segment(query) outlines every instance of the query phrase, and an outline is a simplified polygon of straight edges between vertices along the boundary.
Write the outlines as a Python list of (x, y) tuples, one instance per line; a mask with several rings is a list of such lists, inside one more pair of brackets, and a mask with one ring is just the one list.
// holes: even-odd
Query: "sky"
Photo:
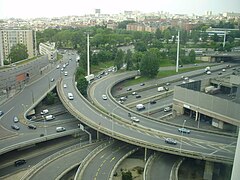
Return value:
[(227, 12), (235, 12), (240, 13), (240, 0), (65, 0), (67, 1), (59, 0), (41, 0), (37, 1), (33, 0), (0, 0), (0, 19), (12, 18), (22, 18), (27, 19), (41, 17), (57, 17), (73, 15), (78, 15), (93, 14), (95, 9), (101, 9), (101, 14), (115, 14), (122, 13), (126, 10), (130, 11), (134, 11), (136, 10), (147, 13), (148, 12), (168, 12), (172, 14), (189, 14), (204, 15), (207, 11), (211, 11), (215, 14)]

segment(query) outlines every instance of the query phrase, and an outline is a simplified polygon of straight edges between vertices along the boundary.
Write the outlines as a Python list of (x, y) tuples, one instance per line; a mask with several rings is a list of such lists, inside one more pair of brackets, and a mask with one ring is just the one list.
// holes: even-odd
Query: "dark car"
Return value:
[(152, 104), (156, 104), (156, 101), (154, 100), (152, 100), (148, 103)]
[(141, 98), (141, 95), (136, 95), (135, 97), (137, 98)]
[(5, 113), (3, 111), (0, 111), (0, 116), (1, 116)]
[(26, 160), (22, 159), (15, 161), (14, 164), (16, 167), (19, 166), (26, 164)]
[(177, 143), (177, 141), (171, 138), (166, 138), (165, 141), (166, 143), (176, 145)]
[(15, 130), (19, 130), (20, 128), (20, 127), (16, 125), (12, 125), (11, 128)]
[(30, 124), (28, 126), (29, 129), (36, 129), (38, 127), (34, 126), (36, 125)]

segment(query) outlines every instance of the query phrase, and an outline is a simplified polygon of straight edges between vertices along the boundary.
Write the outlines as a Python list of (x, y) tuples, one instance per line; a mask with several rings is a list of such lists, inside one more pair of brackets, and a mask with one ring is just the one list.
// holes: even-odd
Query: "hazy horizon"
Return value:
[(139, 11), (144, 13), (157, 12), (168, 12), (172, 14), (185, 14), (192, 15), (190, 14), (203, 15), (208, 11), (212, 11), (213, 14), (217, 14), (227, 12), (231, 12), (240, 13), (240, 0), (174, 0), (167, 0), (169, 1), (161, 0), (141, 0), (143, 1), (131, 0), (112, 1), (106, 0), (90, 0), (86, 1), (76, 0), (68, 0), (66, 3), (61, 1), (51, 0), (42, 0), (37, 3), (33, 1), (29, 0), (23, 0), (19, 1), (13, 0), (0, 0), (0, 19), (15, 18), (21, 18), (25, 19), (46, 17), (49, 18), (75, 15), (79, 16), (87, 14), (93, 14), (95, 9), (100, 9), (102, 14), (115, 14), (122, 13), (125, 11)]

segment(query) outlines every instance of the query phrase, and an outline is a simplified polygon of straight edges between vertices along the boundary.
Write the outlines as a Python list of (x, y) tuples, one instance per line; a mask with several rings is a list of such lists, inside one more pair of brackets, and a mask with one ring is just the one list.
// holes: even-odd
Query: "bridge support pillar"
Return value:
[(235, 156), (233, 166), (231, 178), (231, 180), (235, 180), (239, 179), (240, 175), (239, 166), (240, 168), (240, 152), (239, 154), (240, 150), (240, 127), (238, 127), (238, 137), (237, 144), (235, 152)]
[(147, 159), (147, 148), (145, 148), (144, 156), (144, 160), (146, 163)]
[(205, 164), (204, 175), (203, 179), (206, 180), (212, 180), (213, 175), (214, 163), (209, 161), (206, 161)]

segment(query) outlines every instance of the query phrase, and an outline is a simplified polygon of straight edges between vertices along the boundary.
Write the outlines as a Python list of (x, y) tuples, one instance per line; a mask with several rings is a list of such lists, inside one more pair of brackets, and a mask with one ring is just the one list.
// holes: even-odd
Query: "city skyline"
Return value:
[(185, 14), (192, 15), (190, 14), (203, 15), (208, 11), (212, 11), (213, 14), (228, 12), (240, 13), (240, 5), (239, 0), (233, 0), (229, 2), (228, 0), (221, 0), (221, 4), (219, 0), (172, 0), (166, 1), (148, 0), (144, 0), (140, 2), (136, 0), (128, 1), (125, 0), (113, 2), (112, 0), (110, 4), (108, 0), (90, 0), (86, 1), (68, 0), (66, 4), (61, 1), (52, 0), (52, 1), (43, 0), (38, 3), (33, 3), (33, 1), (27, 0), (18, 1), (14, 0), (0, 0), (0, 19), (15, 18), (21, 18), (25, 19), (46, 17), (49, 18), (53, 17), (72, 16), (74, 15), (79, 16), (87, 14), (93, 14), (95, 9), (100, 9), (102, 14), (115, 14), (122, 13), (125, 11), (139, 11), (144, 13), (159, 12), (168, 12), (172, 14)]

